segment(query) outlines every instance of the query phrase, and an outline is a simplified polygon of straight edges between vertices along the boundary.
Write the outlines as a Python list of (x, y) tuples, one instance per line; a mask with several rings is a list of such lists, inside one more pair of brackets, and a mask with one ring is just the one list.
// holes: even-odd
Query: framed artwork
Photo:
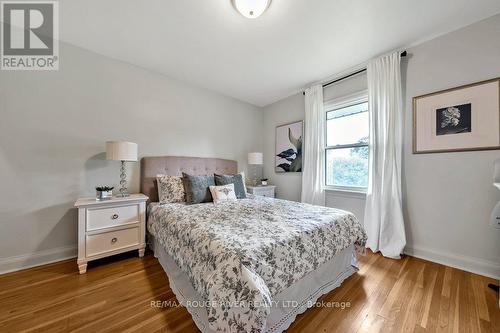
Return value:
[(302, 156), (303, 134), (303, 121), (297, 121), (297, 122), (281, 125), (276, 127), (276, 137), (275, 170), (277, 173), (298, 172), (302, 172), (302, 162), (303, 154)]
[(500, 149), (500, 78), (484, 81), (420, 96), (413, 98), (413, 154), (448, 152), (467, 151)]

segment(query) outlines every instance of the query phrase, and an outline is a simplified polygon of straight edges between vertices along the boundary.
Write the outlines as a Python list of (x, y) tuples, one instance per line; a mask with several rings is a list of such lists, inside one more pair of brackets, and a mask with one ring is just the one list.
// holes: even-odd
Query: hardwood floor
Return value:
[[(151, 301), (166, 301), (175, 302), (175, 297), (169, 287), (166, 275), (156, 259), (150, 254), (141, 259), (134, 256), (136, 252), (90, 264), (87, 274), (79, 276), (75, 259), (0, 276), (0, 332), (198, 332), (187, 311), (182, 307), (151, 307)], [(500, 312), (496, 293), (487, 287), (487, 283), (499, 283), (492, 279), (411, 257), (400, 260), (393, 260), (368, 252), (360, 261), (360, 270), (344, 282), (342, 286), (319, 299), (324, 302), (344, 302), (350, 306), (343, 309), (332, 307), (313, 307), (300, 316), (286, 332), (500, 332)]]

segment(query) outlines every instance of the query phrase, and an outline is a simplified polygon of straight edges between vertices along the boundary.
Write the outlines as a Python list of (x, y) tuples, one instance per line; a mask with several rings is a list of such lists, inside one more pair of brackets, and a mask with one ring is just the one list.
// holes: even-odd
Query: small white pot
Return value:
[(101, 200), (107, 200), (112, 198), (112, 190), (110, 191), (96, 191), (96, 199), (100, 201)]

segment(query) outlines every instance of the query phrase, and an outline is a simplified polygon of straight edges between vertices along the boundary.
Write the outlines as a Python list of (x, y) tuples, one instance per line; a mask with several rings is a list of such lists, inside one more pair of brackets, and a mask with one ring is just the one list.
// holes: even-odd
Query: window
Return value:
[(343, 190), (365, 190), (368, 184), (369, 134), (369, 118), (367, 96), (365, 92), (347, 100), (326, 103), (325, 107), (326, 111), (326, 146), (325, 150), (326, 160), (326, 185), (333, 188)]

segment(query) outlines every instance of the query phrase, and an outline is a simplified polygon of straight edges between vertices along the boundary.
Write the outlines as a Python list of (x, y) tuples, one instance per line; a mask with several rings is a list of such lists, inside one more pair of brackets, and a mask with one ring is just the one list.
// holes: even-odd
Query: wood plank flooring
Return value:
[[(135, 257), (135, 253), (117, 256), (89, 264), (87, 274), (79, 276), (75, 259), (0, 276), (0, 332), (199, 332), (183, 306), (171, 307), (164, 305), (175, 305), (176, 299), (169, 287), (166, 275), (156, 259), (150, 253), (142, 259)], [(500, 312), (496, 293), (487, 287), (487, 283), (499, 283), (492, 279), (411, 257), (400, 260), (393, 260), (368, 252), (366, 256), (360, 258), (360, 270), (344, 282), (341, 287), (322, 297), (319, 301), (321, 306), (311, 308), (297, 318), (287, 332), (500, 332)], [(160, 307), (151, 305), (152, 301), (164, 301)]]

